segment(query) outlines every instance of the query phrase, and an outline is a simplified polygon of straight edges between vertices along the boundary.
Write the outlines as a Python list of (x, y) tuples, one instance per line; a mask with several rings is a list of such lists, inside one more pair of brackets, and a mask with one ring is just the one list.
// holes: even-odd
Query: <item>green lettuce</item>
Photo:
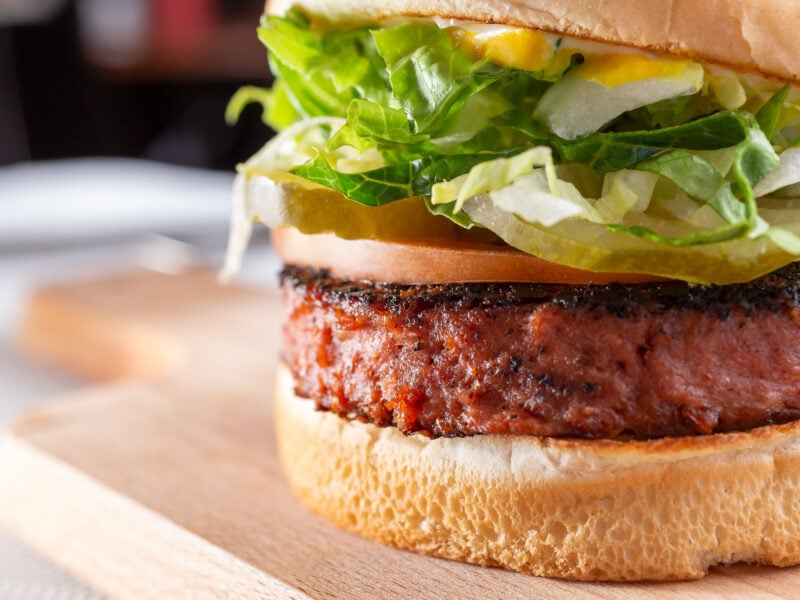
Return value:
[[(318, 123), (302, 130), (301, 152), (289, 135), (279, 140), (287, 148), (263, 151), (249, 162), (244, 174), (274, 172), (274, 156), (282, 155), (281, 170), (309, 184), (308, 198), (319, 185), (363, 206), (377, 207), (414, 197), (430, 212), (468, 230), (477, 223), (463, 207), (472, 199), (481, 198), (481, 226), (492, 229), (500, 212), (514, 215), (507, 227), (541, 239), (543, 223), (554, 223), (547, 231), (548, 244), (534, 246), (514, 237), (514, 245), (554, 260), (563, 260), (546, 253), (570, 219), (591, 222), (593, 238), (607, 248), (640, 243), (645, 254), (660, 246), (676, 249), (718, 244), (720, 260), (757, 260), (767, 239), (790, 260), (800, 253), (800, 237), (792, 219), (781, 219), (780, 207), (771, 209), (771, 223), (761, 217), (755, 190), (762, 181), (790, 184), (800, 182), (800, 171), (790, 153), (783, 162), (777, 154), (800, 129), (800, 111), (789, 87), (765, 83), (756, 92), (734, 75), (714, 75), (695, 93), (633, 108), (590, 134), (570, 140), (559, 138), (536, 112), (541, 98), (566, 75), (575, 79), (585, 57), (577, 51), (559, 68), (514, 69), (464, 52), (451, 31), (424, 19), (339, 29), (311, 21), (295, 9), (283, 16), (266, 16), (258, 33), (266, 47), (276, 83), (271, 90), (245, 86), (232, 98), (225, 117), (233, 122), (248, 102), (262, 105), (264, 121), (276, 130), (291, 131), (298, 123)], [(657, 215), (665, 194), (687, 199), (688, 214), (709, 215), (715, 218), (669, 217)], [(553, 203), (553, 210), (525, 207), (526, 196)], [(552, 157), (546, 165), (530, 157), (544, 147)], [(527, 219), (537, 221), (534, 228), (514, 224)], [(585, 265), (569, 252), (564, 261)], [(620, 268), (637, 270), (626, 257)], [(648, 174), (641, 181), (622, 172)], [(553, 57), (559, 52), (560, 40), (553, 40)]]

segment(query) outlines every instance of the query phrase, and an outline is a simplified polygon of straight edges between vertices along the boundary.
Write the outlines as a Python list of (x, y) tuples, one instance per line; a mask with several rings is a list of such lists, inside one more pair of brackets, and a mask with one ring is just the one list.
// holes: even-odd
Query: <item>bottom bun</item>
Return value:
[(484, 436), (430, 439), (420, 436), (405, 436), (395, 429), (348, 421), (315, 408), (312, 401), (295, 397), (293, 377), (284, 366), (278, 376), (276, 422), (280, 455), (292, 489), (309, 508), (341, 527), (382, 543), (431, 555), (544, 576), (588, 580), (655, 580), (701, 578), (711, 566), (741, 562), (786, 566), (800, 563), (800, 422), (737, 433), (646, 441), (573, 440), (519, 436)]

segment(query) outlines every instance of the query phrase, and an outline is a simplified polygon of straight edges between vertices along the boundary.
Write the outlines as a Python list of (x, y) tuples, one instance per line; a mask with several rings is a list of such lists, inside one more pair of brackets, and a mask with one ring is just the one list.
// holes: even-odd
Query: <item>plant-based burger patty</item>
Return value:
[(285, 358), (297, 381), (297, 394), (314, 399), (320, 408), (385, 426), (394, 425), (406, 434), (420, 432), (433, 437), (481, 434), (526, 434), (588, 438), (636, 437), (644, 438), (725, 432), (790, 421), (800, 417), (800, 345), (800, 266), (795, 264), (748, 284), (725, 286), (692, 286), (679, 282), (594, 286), (566, 286), (535, 284), (494, 284), (409, 286), (356, 283), (330, 278), (323, 272), (288, 267), (281, 278), (289, 310)]

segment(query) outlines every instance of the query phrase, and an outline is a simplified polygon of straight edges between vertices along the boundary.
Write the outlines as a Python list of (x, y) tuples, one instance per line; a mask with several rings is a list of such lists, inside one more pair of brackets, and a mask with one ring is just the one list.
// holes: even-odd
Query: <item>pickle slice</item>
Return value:
[[(555, 263), (591, 271), (649, 274), (704, 284), (729, 284), (749, 281), (795, 261), (797, 257), (782, 250), (766, 238), (751, 239), (745, 238), (722, 243), (680, 247), (662, 244), (623, 233), (613, 233), (603, 225), (580, 220), (565, 221), (548, 228), (525, 222), (509, 213), (496, 209), (487, 197), (477, 197), (465, 203), (464, 210), (476, 224), (488, 227), (510, 246)], [(647, 220), (641, 224), (655, 228), (671, 228), (670, 235), (680, 235), (688, 230), (688, 224), (675, 221), (655, 223), (656, 219), (640, 217)], [(780, 212), (780, 225), (796, 232), (800, 223), (800, 212), (796, 209), (785, 209)]]

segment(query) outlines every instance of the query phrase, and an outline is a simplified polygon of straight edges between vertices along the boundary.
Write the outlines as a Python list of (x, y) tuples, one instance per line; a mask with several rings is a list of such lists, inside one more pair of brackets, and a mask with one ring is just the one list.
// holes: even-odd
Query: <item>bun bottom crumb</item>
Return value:
[(800, 564), (800, 422), (759, 428), (748, 432), (646, 441), (570, 440), (517, 436), (487, 436), (429, 439), (342, 418), (316, 409), (311, 401), (295, 397), (293, 377), (284, 366), (278, 373), (276, 404), (276, 423), (279, 454), (292, 489), (310, 509), (342, 528), (386, 544), (431, 555), (542, 576), (591, 581), (618, 581), (702, 578), (711, 566), (744, 562), (780, 566)]

